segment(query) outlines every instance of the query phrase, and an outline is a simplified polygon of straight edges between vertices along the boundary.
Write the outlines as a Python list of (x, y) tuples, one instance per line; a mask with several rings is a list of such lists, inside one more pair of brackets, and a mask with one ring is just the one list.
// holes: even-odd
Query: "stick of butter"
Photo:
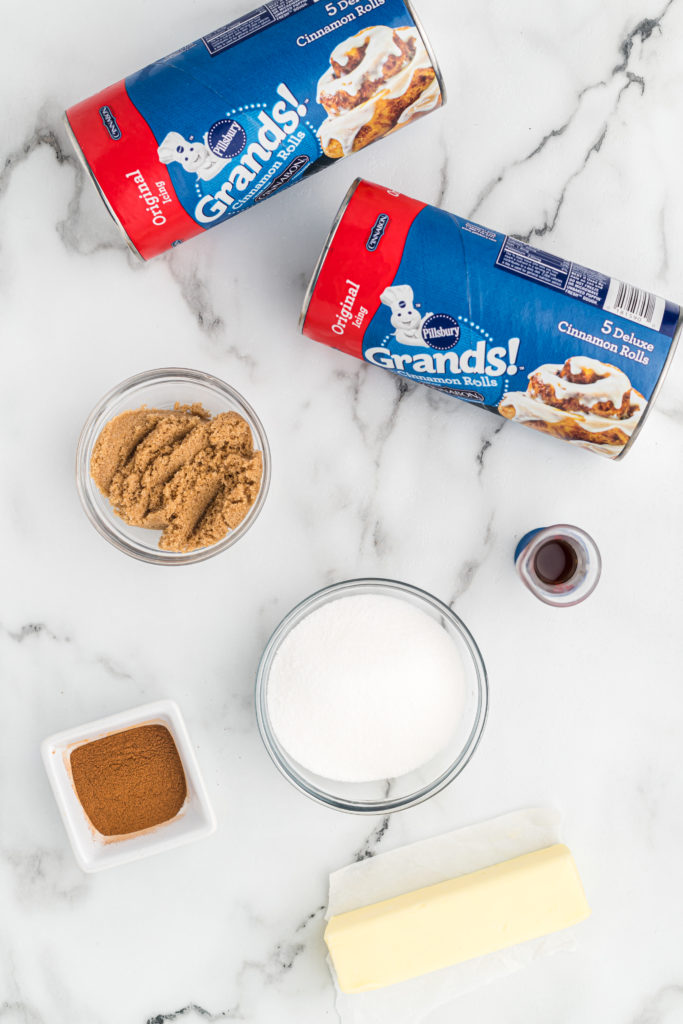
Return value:
[(568, 848), (560, 843), (478, 871), (332, 917), (326, 927), (325, 938), (341, 990), (347, 994), (368, 991), (400, 982), (567, 928), (588, 917), (590, 913), (576, 865)]

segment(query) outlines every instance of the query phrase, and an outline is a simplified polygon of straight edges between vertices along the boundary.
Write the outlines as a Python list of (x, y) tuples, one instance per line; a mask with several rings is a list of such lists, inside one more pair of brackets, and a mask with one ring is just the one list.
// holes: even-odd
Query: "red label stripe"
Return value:
[(149, 126), (129, 97), (122, 81), (68, 109), (67, 117), (76, 139), (99, 186), (133, 245), (145, 260), (166, 251), (175, 242), (185, 240), (202, 232), (202, 228), (185, 212), (173, 188), (168, 169), (158, 158), (158, 144)]
[(362, 180), (355, 189), (331, 242), (318, 276), (303, 326), (303, 334), (359, 358), (363, 359), (363, 339), (368, 325), (380, 307), (382, 291), (394, 281), (401, 262), (407, 237), (414, 220), (427, 205), (390, 190)]

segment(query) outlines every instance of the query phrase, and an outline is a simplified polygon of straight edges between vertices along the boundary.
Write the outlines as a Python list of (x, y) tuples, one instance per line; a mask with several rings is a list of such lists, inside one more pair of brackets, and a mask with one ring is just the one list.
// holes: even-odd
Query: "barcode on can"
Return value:
[(660, 330), (666, 308), (666, 301), (653, 293), (612, 278), (603, 307), (606, 312), (613, 313), (656, 331)]

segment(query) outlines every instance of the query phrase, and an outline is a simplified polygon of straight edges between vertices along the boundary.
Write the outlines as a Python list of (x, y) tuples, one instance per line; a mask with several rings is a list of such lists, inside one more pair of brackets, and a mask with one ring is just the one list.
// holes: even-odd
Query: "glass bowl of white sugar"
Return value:
[(384, 815), (417, 805), (442, 791), (463, 771), (476, 750), (487, 719), (488, 685), (485, 666), (477, 645), (464, 623), (443, 602), (416, 587), (392, 580), (364, 579), (338, 583), (314, 594), (295, 607), (276, 628), (261, 658), (256, 681), (256, 712), (261, 737), (277, 769), (301, 792), (323, 805), (351, 813)]

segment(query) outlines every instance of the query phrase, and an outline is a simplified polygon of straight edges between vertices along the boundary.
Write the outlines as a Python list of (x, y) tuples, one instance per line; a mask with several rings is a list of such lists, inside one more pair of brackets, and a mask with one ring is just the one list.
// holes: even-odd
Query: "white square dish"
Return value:
[[(178, 706), (171, 699), (148, 704), (58, 733), (45, 739), (41, 746), (41, 754), (54, 795), (77, 861), (84, 871), (90, 873), (143, 858), (210, 835), (216, 830), (216, 819), (208, 798), (187, 729)], [(179, 813), (169, 821), (126, 837), (104, 837), (92, 826), (75, 792), (70, 765), (70, 756), (73, 749), (85, 743), (138, 726), (156, 724), (164, 725), (173, 737), (184, 769), (187, 787), (186, 799)]]

